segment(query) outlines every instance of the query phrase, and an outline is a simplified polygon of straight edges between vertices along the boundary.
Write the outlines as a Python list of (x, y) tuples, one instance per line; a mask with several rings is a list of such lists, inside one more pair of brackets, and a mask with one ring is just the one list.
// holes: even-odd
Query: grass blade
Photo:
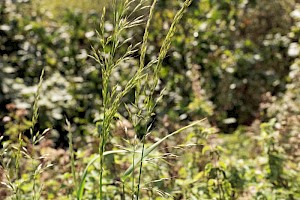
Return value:
[[(84, 191), (84, 189), (87, 173), (88, 175), (88, 171), (91, 165), (95, 162), (100, 158), (100, 155), (95, 156), (91, 161), (90, 159), (90, 161), (85, 168), (82, 176), (81, 179), (78, 189), (77, 194), (77, 200), (82, 200), (83, 195)], [(103, 153), (103, 156), (112, 155), (110, 154), (126, 153), (129, 151), (125, 150), (114, 150), (112, 151), (107, 151)]]
[(141, 156), (135, 160), (133, 164), (126, 170), (122, 177), (122, 181), (125, 181), (129, 175), (133, 172), (134, 168), (133, 166), (136, 166), (141, 160), (147, 156), (155, 149), (164, 141), (170, 137), (183, 131), (200, 123), (204, 121), (206, 119), (202, 119), (194, 122), (190, 124), (175, 131), (161, 139), (152, 145), (144, 151), (144, 153), (143, 157)]

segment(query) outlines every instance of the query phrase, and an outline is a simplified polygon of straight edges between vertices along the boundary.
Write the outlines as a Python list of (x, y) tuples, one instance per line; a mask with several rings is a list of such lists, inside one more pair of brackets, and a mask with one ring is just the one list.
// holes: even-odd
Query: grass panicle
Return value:
[[(154, 81), (149, 89), (151, 93), (146, 95), (146, 99), (144, 103), (144, 107), (139, 111), (135, 117), (136, 121), (133, 121), (133, 124), (136, 128), (142, 120), (147, 121), (153, 116), (153, 110), (156, 104), (153, 104), (153, 94), (159, 79), (158, 75), (162, 62), (170, 47), (172, 37), (176, 29), (176, 26), (182, 17), (184, 12), (191, 3), (191, 0), (186, 0), (181, 9), (177, 12), (161, 48), (157, 60), (152, 60), (145, 67), (145, 59), (150, 26), (155, 7), (157, 0), (153, 1), (149, 10), (149, 14), (140, 48), (140, 61), (137, 69), (133, 76), (129, 78), (123, 89), (119, 92), (116, 91), (117, 86), (113, 87), (110, 80), (114, 69), (123, 63), (131, 59), (132, 55), (139, 50), (140, 43), (134, 44), (130, 44), (132, 38), (122, 39), (123, 32), (134, 27), (141, 25), (145, 20), (143, 15), (139, 15), (132, 19), (133, 13), (136, 13), (149, 7), (145, 5), (146, 1), (127, 0), (121, 1), (114, 0), (112, 3), (114, 9), (113, 16), (113, 30), (110, 35), (105, 33), (105, 27), (106, 11), (104, 7), (103, 11), (98, 34), (101, 49), (97, 49), (93, 48), (93, 54), (91, 57), (97, 61), (100, 67), (102, 79), (102, 104), (103, 120), (96, 123), (96, 129), (100, 138), (99, 147), (99, 163), (100, 167), (99, 174), (99, 198), (103, 200), (103, 183), (104, 155), (106, 144), (109, 141), (110, 129), (113, 118), (117, 112), (122, 103), (122, 98), (128, 94), (135, 87), (135, 95), (137, 100), (141, 94), (145, 95), (147, 88), (141, 85), (141, 80), (149, 77), (147, 70), (152, 68)], [(142, 164), (144, 149), (145, 136), (150, 127), (145, 127), (143, 133), (137, 133), (142, 135), (143, 146), (142, 149), (142, 154), (140, 162), (138, 184), (136, 196), (139, 198), (139, 194), (142, 169)], [(123, 55), (117, 56), (118, 51), (123, 45), (128, 45), (127, 50)], [(134, 174), (133, 176), (132, 188), (134, 191)], [(135, 152), (133, 152), (133, 165), (135, 165), (134, 158)], [(147, 110), (142, 117), (142, 110)], [(77, 198), (81, 198), (81, 190)], [(162, 92), (161, 95), (158, 99), (162, 99)], [(80, 188), (83, 189), (81, 184)]]
[[(153, 96), (155, 89), (157, 86), (159, 78), (159, 73), (163, 60), (166, 56), (171, 44), (171, 40), (176, 30), (176, 26), (179, 22), (183, 15), (186, 10), (192, 2), (192, 0), (186, 0), (181, 8), (176, 14), (174, 18), (170, 28), (164, 40), (159, 53), (157, 61), (155, 62), (156, 64), (153, 70), (154, 74), (153, 79), (154, 79), (154, 83), (150, 88), (150, 94), (148, 94), (146, 99), (145, 106), (147, 109), (146, 115), (144, 119), (145, 121), (149, 121), (149, 120), (153, 114), (153, 112), (154, 108), (159, 100), (162, 99), (163, 93), (163, 89), (155, 104), (152, 104), (151, 101), (153, 101)], [(146, 26), (145, 33), (143, 39), (142, 51), (140, 59), (140, 67), (144, 65), (144, 60), (146, 49), (147, 40), (148, 34), (148, 30), (150, 22), (152, 18), (153, 12), (156, 2), (156, 0), (154, 0), (150, 10), (150, 16)], [(145, 127), (145, 133), (142, 133), (142, 153), (140, 161), (139, 172), (137, 191), (137, 200), (139, 199), (140, 186), (141, 182), (142, 168), (144, 155), (145, 143), (145, 135), (146, 137), (148, 131), (151, 127), (152, 125), (152, 121), (149, 126), (150, 127)]]
[[(14, 200), (22, 200), (29, 195), (31, 199), (36, 200), (40, 199), (41, 192), (42, 188), (42, 184), (38, 180), (39, 175), (47, 168), (51, 167), (51, 165), (44, 166), (41, 164), (39, 164), (39, 158), (36, 158), (35, 153), (35, 145), (43, 139), (45, 135), (50, 129), (46, 129), (41, 134), (39, 131), (35, 132), (34, 131), (35, 126), (38, 120), (39, 104), (38, 104), (42, 87), (44, 74), (44, 70), (42, 70), (37, 87), (32, 108), (33, 109), (32, 114), (31, 123), (30, 130), (29, 128), (31, 139), (29, 140), (25, 140), (22, 132), (19, 133), (18, 138), (18, 143), (17, 147), (8, 145), (1, 154), (1, 157), (4, 157), (10, 150), (10, 146), (14, 156), (14, 160), (8, 160), (7, 163), (1, 163), (6, 175), (6, 182), (1, 183), (6, 186), (11, 190), (13, 194), (11, 198)], [(24, 179), (21, 174), (21, 167), (20, 163), (22, 160), (22, 158), (30, 160), (31, 169), (30, 173), (30, 177), (28, 179)], [(32, 188), (30, 194), (23, 194), (21, 187), (30, 181)], [(30, 153), (27, 149), (27, 145), (32, 147)], [(12, 161), (14, 165), (13, 169), (10, 167)], [(12, 178), (10, 175), (10, 173), (15, 175)], [(11, 172), (13, 170), (13, 174)]]
[[(131, 174), (131, 198), (138, 200), (140, 195), (141, 182), (143, 163), (143, 159), (153, 151), (164, 141), (170, 137), (200, 123), (198, 121), (180, 129), (159, 140), (146, 149), (145, 143), (147, 134), (150, 134), (150, 129), (153, 123), (152, 119), (155, 114), (153, 112), (156, 105), (163, 97), (163, 88), (157, 98), (154, 93), (159, 81), (159, 73), (163, 60), (166, 56), (171, 44), (171, 40), (176, 30), (176, 26), (182, 17), (184, 12), (192, 1), (186, 0), (181, 8), (177, 13), (163, 42), (157, 58), (145, 63), (148, 45), (149, 32), (157, 1), (153, 0), (150, 4), (148, 0), (112, 0), (111, 4), (113, 11), (111, 18), (112, 22), (112, 29), (107, 31), (107, 13), (104, 7), (102, 11), (99, 28), (96, 32), (99, 40), (99, 48), (92, 47), (92, 55), (89, 56), (97, 62), (101, 81), (101, 87), (102, 105), (98, 110), (102, 115), (101, 120), (95, 120), (95, 131), (99, 140), (98, 147), (98, 155), (91, 159), (85, 168), (79, 180), (78, 179), (75, 166), (75, 155), (73, 145), (73, 136), (71, 122), (66, 118), (66, 129), (68, 133), (71, 173), (75, 194), (70, 195), (71, 199), (75, 195), (77, 200), (84, 200), (85, 183), (91, 167), (97, 161), (99, 165), (98, 188), (93, 193), (94, 196), (101, 200), (106, 198), (104, 191), (105, 184), (103, 183), (106, 157), (109, 155), (119, 154), (127, 156), (132, 154), (132, 164), (125, 172), (121, 178), (123, 190), (123, 199), (125, 199), (125, 182)], [(30, 199), (37, 200), (41, 198), (42, 189), (42, 185), (38, 180), (40, 176), (50, 165), (41, 164), (41, 160), (36, 157), (34, 148), (45, 136), (45, 134), (51, 129), (47, 129), (42, 132), (35, 130), (39, 115), (39, 102), (44, 76), (44, 69), (41, 74), (34, 98), (33, 109), (30, 128), (30, 142), (33, 147), (31, 151), (27, 151), (22, 133), (19, 134), (19, 139), (15, 154), (15, 172), (18, 176), (20, 172), (20, 163), (23, 157), (28, 158), (31, 162), (31, 172), (30, 180), (26, 180), (26, 183), (30, 182), (32, 186)], [(124, 104), (128, 112), (136, 134), (132, 150), (116, 150), (106, 151), (107, 144), (110, 140), (112, 126), (118, 111)], [(123, 64), (132, 61), (137, 54), (140, 54), (139, 59), (135, 67), (125, 83), (121, 85), (115, 84), (112, 79), (114, 71), (119, 69)], [(21, 187), (24, 181), (21, 177), (16, 178), (8, 176), (3, 184), (10, 188), (14, 194), (12, 199), (18, 200), (23, 198)], [(134, 42), (133, 37), (123, 38), (126, 32), (140, 25), (145, 25), (143, 37), (140, 42)], [(134, 113), (122, 100), (134, 89), (135, 101), (128, 103), (138, 109)], [(141, 15), (148, 9), (148, 16)], [(134, 170), (138, 170), (138, 177), (135, 177)]]
[[(103, 9), (100, 25), (100, 29), (97, 33), (99, 38), (101, 49), (97, 50), (93, 48), (93, 58), (97, 61), (101, 68), (102, 79), (103, 117), (102, 122), (96, 122), (96, 129), (100, 138), (99, 149), (100, 160), (99, 183), (100, 199), (103, 199), (102, 185), (104, 162), (104, 157), (105, 147), (108, 140), (110, 130), (110, 126), (115, 115), (121, 103), (121, 99), (136, 85), (138, 81), (144, 77), (142, 70), (138, 70), (129, 80), (121, 92), (116, 92), (116, 87), (111, 87), (110, 78), (113, 70), (121, 64), (131, 59), (131, 57), (137, 50), (138, 44), (134, 45), (129, 44), (126, 52), (117, 58), (116, 53), (120, 47), (130, 42), (131, 38), (129, 38), (121, 43), (123, 32), (134, 27), (141, 25), (144, 21), (142, 16), (139, 16), (133, 19), (129, 19), (126, 15), (129, 11), (134, 1), (130, 1), (126, 0), (121, 2), (114, 0), (112, 4), (114, 8), (113, 19), (113, 32), (110, 36), (106, 37), (105, 32), (105, 20), (106, 10)], [(144, 1), (140, 1), (133, 10), (136, 12), (144, 8), (142, 5)]]

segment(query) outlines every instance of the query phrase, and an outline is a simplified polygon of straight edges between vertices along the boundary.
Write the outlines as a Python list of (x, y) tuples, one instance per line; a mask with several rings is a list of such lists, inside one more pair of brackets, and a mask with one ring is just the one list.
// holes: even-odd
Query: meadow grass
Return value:
[[(132, 175), (131, 199), (139, 199), (143, 164), (143, 159), (147, 156), (163, 142), (172, 136), (201, 122), (197, 121), (170, 134), (161, 139), (147, 148), (145, 148), (146, 137), (150, 134), (150, 129), (152, 125), (151, 118), (155, 114), (154, 109), (157, 103), (163, 99), (163, 89), (159, 95), (155, 95), (155, 90), (159, 81), (159, 73), (163, 61), (166, 56), (171, 44), (171, 40), (176, 30), (176, 27), (192, 0), (186, 0), (182, 5), (181, 9), (176, 14), (163, 42), (160, 50), (156, 58), (151, 60), (147, 64), (145, 61), (148, 45), (148, 39), (151, 22), (157, 0), (153, 0), (151, 4), (146, 0), (114, 0), (110, 3), (113, 9), (112, 16), (113, 32), (107, 32), (105, 25), (107, 18), (106, 8), (102, 6), (104, 2), (94, 2), (98, 5), (101, 3), (102, 8), (100, 21), (100, 27), (97, 31), (100, 45), (99, 49), (92, 48), (93, 54), (90, 56), (98, 63), (102, 82), (102, 106), (98, 111), (103, 114), (103, 119), (96, 121), (95, 126), (99, 141), (98, 148), (98, 156), (92, 158), (78, 180), (79, 174), (76, 170), (75, 165), (75, 153), (73, 147), (73, 139), (71, 123), (66, 119), (66, 129), (68, 133), (69, 141), (69, 148), (74, 195), (70, 194), (70, 198), (74, 197), (79, 200), (84, 199), (84, 194), (86, 178), (89, 172), (89, 167), (99, 160), (99, 193), (94, 194), (101, 200), (105, 198), (103, 179), (105, 167), (105, 156), (113, 154), (124, 154), (128, 155), (132, 154), (132, 165), (126, 170), (121, 178), (124, 190), (125, 181)], [(43, 81), (44, 71), (42, 71), (34, 100), (30, 131), (30, 141), (24, 141), (21, 132), (19, 135), (19, 143), (16, 148), (15, 159), (15, 173), (17, 177), (11, 178), (9, 174), (10, 169), (4, 169), (8, 172), (7, 181), (2, 183), (12, 190), (12, 199), (17, 200), (30, 196), (31, 199), (36, 200), (41, 198), (42, 183), (40, 183), (38, 177), (43, 171), (52, 165), (43, 165), (39, 163), (34, 151), (28, 153), (24, 144), (27, 142), (34, 146), (38, 144), (49, 130), (47, 129), (41, 133), (34, 131), (38, 118), (38, 113), (39, 107), (38, 103)], [(106, 151), (106, 146), (111, 138), (111, 128), (118, 111), (124, 104), (127, 109), (127, 105), (123, 100), (126, 95), (133, 90), (135, 91), (135, 102), (128, 102), (138, 108), (135, 112), (129, 109), (127, 110), (135, 130), (139, 130), (135, 127), (143, 126), (136, 134), (133, 151), (121, 150)], [(112, 80), (112, 75), (114, 71), (123, 64), (133, 59), (138, 54), (140, 55), (139, 62), (136, 67), (134, 74), (130, 76), (121, 90), (118, 89), (121, 85), (113, 85)], [(143, 38), (141, 42), (132, 43), (133, 38), (123, 38), (125, 32), (136, 27), (145, 25)], [(31, 170), (30, 180), (24, 180), (18, 176), (21, 172), (20, 165), (23, 155), (31, 161)], [(21, 193), (20, 186), (24, 181), (31, 181), (32, 189), (30, 194), (25, 194)], [(44, 6), (48, 8), (49, 1), (44, 0), (40, 2), (34, 2), (40, 6)], [(60, 5), (58, 1), (51, 1), (54, 10), (56, 6), (65, 6), (64, 4)], [(137, 186), (134, 173), (135, 169), (138, 169), (138, 175)], [(142, 146), (141, 150), (137, 151), (137, 141), (140, 141)], [(118, 51), (125, 46), (127, 49), (123, 54)], [(74, 1), (71, 1), (77, 6), (85, 7)], [(148, 17), (139, 14), (149, 12)], [(83, 3), (89, 1), (80, 1)]]
[[(29, 129), (30, 133), (30, 139), (25, 138), (21, 131), (18, 135), (18, 142), (17, 146), (11, 145), (4, 146), (4, 147), (1, 153), (2, 160), (0, 165), (4, 168), (6, 179), (6, 181), (0, 182), (4, 185), (12, 192), (11, 199), (16, 200), (28, 199), (37, 200), (41, 198), (42, 183), (38, 179), (39, 175), (45, 170), (51, 166), (51, 164), (45, 165), (41, 164), (40, 161), (41, 158), (36, 155), (35, 147), (34, 146), (40, 142), (45, 136), (45, 134), (51, 129), (46, 129), (42, 132), (34, 130), (38, 120), (39, 114), (39, 102), (42, 84), (43, 84), (44, 70), (42, 70), (39, 81), (36, 91), (33, 103), (32, 110), (32, 116)], [(30, 164), (29, 171), (26, 173), (30, 173), (28, 178), (23, 178), (23, 173), (25, 173), (21, 170), (23, 163), (24, 159)], [(31, 187), (29, 194), (24, 194), (21, 189), (22, 185), (26, 184), (30, 183)], [(9, 155), (7, 153), (12, 152), (12, 157), (7, 160), (2, 158)], [(13, 169), (11, 166), (11, 161), (13, 164)], [(30, 150), (27, 148), (30, 147)]]
[[(103, 188), (104, 153), (106, 145), (109, 141), (110, 129), (113, 119), (122, 103), (122, 98), (126, 96), (132, 89), (136, 88), (135, 93), (136, 105), (141, 94), (144, 94), (146, 97), (143, 103), (143, 107), (135, 106), (140, 109), (135, 113), (130, 113), (130, 116), (135, 115), (134, 127), (136, 127), (144, 121), (148, 122), (152, 115), (156, 104), (151, 102), (161, 100), (163, 93), (156, 99), (154, 99), (154, 92), (159, 80), (159, 73), (162, 62), (166, 56), (171, 44), (171, 40), (176, 30), (176, 26), (182, 17), (184, 12), (191, 3), (191, 0), (186, 0), (176, 15), (164, 40), (159, 53), (156, 59), (152, 60), (145, 66), (145, 58), (150, 25), (157, 0), (154, 0), (150, 7), (148, 19), (146, 25), (142, 42), (140, 48), (140, 43), (135, 44), (131, 44), (132, 38), (128, 38), (122, 41), (123, 33), (134, 27), (139, 26), (145, 22), (145, 17), (138, 15), (132, 19), (130, 17), (136, 12), (142, 11), (149, 6), (145, 6), (147, 1), (143, 0), (138, 1), (134, 0), (128, 0), (120, 1), (112, 0), (113, 12), (113, 32), (108, 37), (105, 31), (106, 12), (105, 7), (103, 10), (98, 35), (100, 43), (101, 49), (93, 49), (93, 53), (92, 57), (97, 61), (101, 68), (103, 108), (103, 120), (96, 123), (96, 127), (100, 139), (99, 146), (99, 163), (100, 167), (99, 176), (99, 199), (104, 199)], [(129, 78), (125, 86), (121, 91), (117, 91), (117, 86), (112, 86), (110, 81), (113, 70), (123, 63), (131, 59), (136, 52), (140, 52), (140, 62), (136, 71), (133, 76)], [(150, 127), (145, 127), (141, 130), (145, 133), (137, 133), (143, 144), (142, 149), (142, 153), (139, 159), (139, 171), (137, 191), (133, 191), (132, 199), (139, 198), (140, 185), (141, 179), (143, 158), (152, 151), (145, 151), (145, 139)], [(123, 45), (128, 45), (127, 50), (122, 56), (117, 56), (117, 52)], [(126, 172), (124, 176), (125, 177), (132, 172), (131, 168), (135, 168), (137, 164), (134, 159), (135, 152), (133, 152), (133, 165)], [(146, 79), (146, 85), (141, 85), (142, 79)], [(134, 190), (134, 177), (133, 175), (132, 189)], [(149, 71), (154, 74), (149, 76)], [(152, 80), (148, 81), (150, 76)], [(82, 197), (80, 193), (79, 200)], [(147, 83), (152, 81), (152, 84)]]
[[(1, 136), (0, 141), (3, 146), (0, 150), (0, 200), (4, 184), (10, 191), (7, 195), (9, 200), (68, 199), (147, 199), (186, 199), (257, 199), (295, 199), (299, 196), (298, 187), (297, 165), (290, 161), (281, 143), (281, 133), (277, 128), (281, 124), (275, 119), (266, 122), (246, 130), (240, 129), (231, 135), (220, 135), (207, 139), (201, 137), (212, 132), (201, 128), (189, 131), (191, 127), (195, 126), (204, 120), (195, 121), (185, 127), (165, 125), (164, 120), (154, 125), (155, 112), (162, 110), (154, 108), (164, 99), (164, 89), (161, 88), (159, 75), (177, 26), (191, 0), (186, 0), (171, 22), (160, 49), (155, 57), (146, 54), (151, 50), (148, 42), (152, 20), (158, 0), (112, 0), (108, 10), (103, 7), (104, 1), (83, 0), (79, 1), (71, 0), (68, 5), (62, 1), (55, 1), (42, 0), (38, 6), (45, 6), (41, 10), (49, 9), (56, 10), (80, 8), (84, 11), (97, 10), (102, 15), (98, 32), (98, 43), (93, 47), (91, 56), (98, 64), (94, 68), (103, 84), (98, 85), (101, 105), (95, 113), (101, 117), (95, 119), (95, 125), (87, 124), (92, 120), (83, 121), (90, 128), (82, 134), (75, 117), (67, 119), (65, 128), (68, 134), (69, 148), (63, 149), (56, 149), (53, 144), (53, 138), (47, 138), (41, 142), (49, 129), (40, 132), (35, 130), (39, 127), (39, 100), (43, 83), (44, 70), (42, 73), (33, 98), (32, 117), (27, 120), (27, 115), (22, 116), (22, 119), (16, 119), (16, 110), (11, 110), (3, 121), (7, 121), (5, 137)], [(127, 138), (127, 126), (121, 134), (117, 133), (118, 123), (124, 119), (129, 120), (131, 136)], [(49, 166), (47, 159), (41, 158), (50, 150), (54, 154), (48, 157), (60, 157), (52, 160), (56, 167), (44, 173)], [(114, 75), (115, 71), (123, 73), (119, 83)], [(176, 138), (177, 134), (190, 131), (187, 135)], [(68, 161), (56, 162), (66, 155)], [(138, 31), (137, 26), (144, 27), (144, 33)], [(44, 146), (43, 142), (50, 142), (53, 146)], [(125, 38), (133, 32), (135, 38)], [(169, 107), (165, 116), (171, 116)], [(153, 155), (160, 144), (162, 148)], [(188, 152), (180, 154), (184, 147)], [(107, 30), (107, 24), (113, 25)], [(197, 103), (192, 109), (201, 105)], [(60, 137), (65, 133), (59, 131)], [(181, 113), (174, 108), (173, 112)], [(3, 170), (6, 177), (2, 178)], [(140, 37), (140, 42), (134, 42)], [(160, 129), (153, 131), (152, 127)], [(123, 70), (130, 68), (130, 72)], [(159, 134), (166, 134), (160, 138)], [(94, 132), (88, 131), (94, 128)], [(57, 151), (63, 151), (57, 155)]]

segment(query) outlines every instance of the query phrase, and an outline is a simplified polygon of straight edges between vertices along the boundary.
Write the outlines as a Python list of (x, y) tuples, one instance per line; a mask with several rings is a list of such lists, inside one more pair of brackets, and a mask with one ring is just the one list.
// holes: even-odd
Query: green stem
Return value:
[(104, 135), (102, 135), (100, 149), (99, 148), (100, 162), (100, 177), (99, 184), (100, 196), (100, 200), (104, 199), (103, 198), (103, 192), (102, 188), (103, 182), (103, 173), (104, 161), (104, 157), (103, 155), (105, 147), (105, 140)]
[(122, 182), (122, 189), (121, 200), (125, 200), (125, 185), (123, 181)]
[[(135, 192), (134, 193), (135, 189), (135, 181), (134, 176), (135, 178), (134, 173), (132, 173), (132, 200), (134, 200), (134, 196)], [(136, 167), (134, 166), (135, 154), (136, 146), (134, 146), (133, 157), (132, 159), (133, 163), (133, 167)]]
[(141, 179), (142, 169), (143, 161), (145, 146), (145, 135), (142, 140), (143, 145), (142, 148), (141, 158), (139, 172), (138, 182), (137, 191), (137, 200), (139, 199), (140, 187)]

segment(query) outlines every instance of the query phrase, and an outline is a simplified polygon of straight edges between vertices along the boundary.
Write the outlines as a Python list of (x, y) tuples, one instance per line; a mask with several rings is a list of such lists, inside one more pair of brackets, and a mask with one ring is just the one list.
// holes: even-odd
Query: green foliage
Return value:
[[(0, 199), (150, 199), (299, 199), (300, 178), (299, 173), (300, 152), (299, 147), (300, 100), (299, 95), (300, 81), (299, 2), (287, 0), (262, 1), (248, 0), (217, 0), (171, 1), (126, 1), (116, 0), (103, 11), (104, 1), (70, 1), (67, 6), (64, 1), (32, 0), (13, 1), (5, 0), (0, 2), (0, 177)], [(185, 128), (205, 117), (209, 118), (196, 127)], [(188, 11), (183, 15), (182, 5)], [(184, 134), (174, 134), (185, 129)], [(43, 78), (37, 79), (45, 71)]]

